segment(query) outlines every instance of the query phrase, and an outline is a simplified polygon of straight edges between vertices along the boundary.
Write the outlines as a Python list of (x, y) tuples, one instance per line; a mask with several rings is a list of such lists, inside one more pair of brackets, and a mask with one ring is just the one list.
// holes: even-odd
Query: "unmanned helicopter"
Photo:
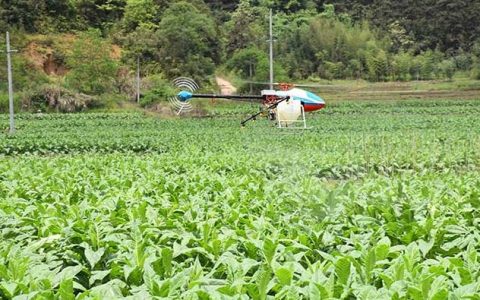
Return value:
[[(305, 116), (305, 113), (319, 110), (325, 107), (325, 101), (319, 96), (313, 93), (299, 88), (300, 85), (296, 85), (283, 83), (274, 83), (273, 78), (273, 29), (272, 12), (270, 9), (269, 35), (270, 73), (269, 89), (262, 90), (260, 95), (228, 95), (206, 94), (197, 94), (194, 92), (200, 88), (193, 80), (185, 77), (181, 77), (174, 80), (174, 85), (178, 88), (182, 89), (177, 95), (169, 98), (170, 101), (179, 116), (184, 111), (192, 109), (191, 100), (196, 98), (211, 99), (227, 99), (239, 101), (260, 101), (263, 105), (263, 109), (247, 118), (241, 122), (241, 127), (245, 126), (248, 121), (255, 120), (258, 116), (267, 114), (271, 120), (277, 120), (279, 128), (291, 127), (298, 122), (302, 123), (303, 128), (307, 128)], [(273, 86), (279, 86), (280, 90), (274, 90)]]
[(242, 127), (250, 121), (254, 120), (261, 115), (268, 115), (271, 120), (277, 121), (279, 129), (291, 126), (297, 122), (302, 123), (304, 129), (307, 127), (306, 122), (305, 113), (310, 112), (317, 111), (325, 107), (325, 101), (319, 96), (311, 92), (298, 88), (294, 84), (282, 83), (274, 83), (270, 86), (279, 86), (279, 90), (270, 89), (262, 90), (260, 95), (229, 95), (207, 94), (198, 94), (194, 92), (200, 88), (196, 82), (189, 78), (181, 77), (174, 80), (174, 85), (178, 88), (182, 89), (177, 95), (169, 98), (170, 103), (177, 112), (177, 115), (192, 109), (191, 99), (225, 99), (238, 101), (259, 102), (264, 106), (260, 111), (252, 115), (241, 122)]

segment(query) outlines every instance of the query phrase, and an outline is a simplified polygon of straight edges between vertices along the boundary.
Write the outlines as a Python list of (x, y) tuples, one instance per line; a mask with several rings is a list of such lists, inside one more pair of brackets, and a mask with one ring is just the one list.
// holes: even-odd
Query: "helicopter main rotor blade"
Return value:
[[(293, 83), (291, 84), (295, 87), (315, 88), (336, 88), (343, 87), (339, 85), (327, 84), (301, 84)], [(245, 83), (259, 85), (270, 85), (270, 83), (268, 82), (250, 81), (246, 80), (248, 81), (244, 81)], [(279, 83), (275, 82), (277, 83), (273, 83), (273, 85), (278, 86), (285, 84), (283, 83)]]
[(177, 98), (179, 98), (181, 102), (188, 102), (192, 99), (224, 99), (237, 101), (252, 102), (252, 100), (258, 101), (259, 100), (263, 100), (264, 97), (259, 95), (229, 95), (207, 94), (194, 94), (188, 91), (181, 91), (177, 96)]
[(192, 98), (197, 98), (218, 99), (224, 99), (240, 101), (245, 100), (243, 101), (252, 100), (262, 100), (264, 96), (258, 95), (228, 95), (208, 94), (192, 94)]

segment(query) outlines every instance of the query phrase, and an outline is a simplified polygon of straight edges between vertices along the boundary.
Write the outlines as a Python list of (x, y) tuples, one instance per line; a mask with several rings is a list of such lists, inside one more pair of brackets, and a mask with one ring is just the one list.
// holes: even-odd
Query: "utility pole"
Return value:
[(270, 90), (273, 90), (274, 75), (273, 72), (273, 45), (274, 41), (273, 36), (273, 20), (272, 9), (270, 9), (269, 22), (269, 50), (270, 60), (269, 58), (270, 66)]
[(136, 80), (137, 98), (137, 103), (141, 102), (140, 101), (140, 56), (138, 56), (137, 59), (137, 67)]
[(9, 32), (7, 32), (6, 35), (6, 44), (7, 50), (6, 48), (7, 58), (7, 63), (8, 85), (9, 103), (10, 125), (9, 130), (9, 134), (14, 134), (15, 132), (14, 115), (14, 107), (13, 88), (12, 67), (11, 57), (11, 53), (14, 53), (18, 51), (16, 50), (12, 50), (10, 46), (10, 39)]

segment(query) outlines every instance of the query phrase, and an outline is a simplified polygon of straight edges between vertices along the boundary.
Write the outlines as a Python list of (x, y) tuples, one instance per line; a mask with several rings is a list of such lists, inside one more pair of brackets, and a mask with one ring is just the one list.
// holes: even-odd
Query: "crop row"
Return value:
[(438, 299), (472, 297), (480, 292), (478, 250), (480, 246), (479, 221), (480, 172), (476, 171), (456, 172), (450, 171), (397, 174), (389, 177), (372, 175), (359, 180), (330, 181), (324, 178), (305, 176), (302, 170), (292, 167), (281, 174), (267, 162), (242, 157), (176, 158), (155, 155), (137, 156), (111, 154), (48, 158), (25, 157), (8, 159), (1, 164), (0, 205), (0, 294), (7, 298), (22, 294), (39, 297), (107, 297), (135, 296), (138, 300), (152, 296), (190, 299), (263, 298), (267, 295), (290, 299), (307, 298), (313, 299), (355, 297), (359, 299)]
[[(310, 131), (278, 130), (262, 119), (241, 130), (238, 120), (244, 107), (214, 119), (178, 119), (164, 120), (139, 114), (85, 114), (19, 115), (17, 135), (0, 137), (0, 299), (163, 299), (480, 299), (480, 233), (480, 124), (478, 120), (479, 101), (415, 101), (398, 103), (338, 103), (322, 113), (309, 115)], [(0, 116), (0, 124), (8, 124), (7, 116)]]

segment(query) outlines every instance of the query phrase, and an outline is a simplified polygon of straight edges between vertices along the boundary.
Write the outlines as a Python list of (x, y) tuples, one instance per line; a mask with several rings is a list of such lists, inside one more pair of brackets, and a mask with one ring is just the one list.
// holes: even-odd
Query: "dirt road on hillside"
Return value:
[(225, 79), (218, 76), (216, 78), (217, 85), (219, 86), (221, 95), (232, 95), (236, 93), (237, 89), (237, 88), (233, 86), (230, 82)]

